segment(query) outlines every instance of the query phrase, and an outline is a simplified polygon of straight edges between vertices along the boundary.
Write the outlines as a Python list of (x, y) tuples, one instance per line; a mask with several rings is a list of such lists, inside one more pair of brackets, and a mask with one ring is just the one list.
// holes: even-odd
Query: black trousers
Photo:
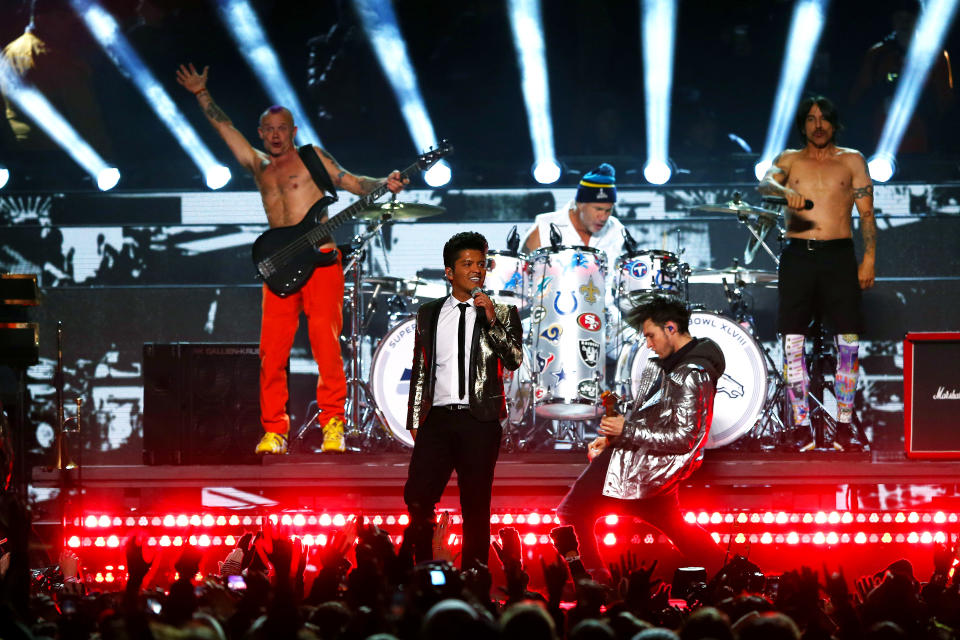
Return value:
[(863, 331), (863, 321), (861, 308), (861, 292), (858, 276), (858, 265), (854, 251), (854, 245), (852, 239), (843, 239), (815, 242), (793, 239), (788, 242), (781, 255), (778, 271), (779, 277), (778, 330), (783, 334), (807, 334), (810, 322), (816, 317), (821, 318), (835, 334), (855, 333), (860, 335)]
[(722, 566), (723, 554), (710, 535), (699, 526), (685, 521), (680, 510), (677, 489), (651, 497), (633, 500), (616, 499), (602, 494), (604, 481), (613, 449), (608, 447), (584, 470), (558, 506), (557, 515), (562, 523), (573, 526), (579, 542), (581, 560), (587, 569), (600, 569), (604, 567), (594, 531), (596, 520), (609, 514), (639, 518), (663, 532), (679, 550), (687, 562), (707, 568), (711, 573)]
[(463, 523), (462, 569), (473, 568), (477, 562), (487, 565), (490, 540), (490, 506), (495, 465), (498, 457), (502, 428), (498, 421), (477, 421), (468, 410), (449, 410), (436, 406), (430, 412), (417, 434), (404, 491), (404, 498), (410, 517), (410, 524), (405, 534), (411, 537), (416, 561), (421, 562), (432, 559), (432, 538), (435, 522), (435, 507), (440, 499), (453, 471), (457, 471), (457, 479)]

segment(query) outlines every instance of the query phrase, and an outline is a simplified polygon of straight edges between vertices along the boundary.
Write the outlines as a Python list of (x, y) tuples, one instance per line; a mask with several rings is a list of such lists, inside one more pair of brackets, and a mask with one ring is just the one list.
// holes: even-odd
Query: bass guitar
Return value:
[[(320, 251), (317, 247), (318, 242), (330, 237), (337, 228), (355, 219), (359, 212), (372, 206), (387, 190), (386, 184), (380, 184), (372, 191), (325, 222), (319, 222), (329, 205), (337, 200), (333, 196), (324, 196), (313, 208), (320, 212), (315, 215), (308, 215), (297, 225), (269, 229), (257, 238), (252, 247), (252, 257), (257, 273), (271, 291), (282, 298), (301, 290), (316, 268), (333, 264), (338, 258), (336, 249)], [(424, 171), (454, 150), (447, 141), (442, 141), (439, 146), (420, 155), (414, 163), (402, 171), (403, 178), (409, 178), (415, 171)]]

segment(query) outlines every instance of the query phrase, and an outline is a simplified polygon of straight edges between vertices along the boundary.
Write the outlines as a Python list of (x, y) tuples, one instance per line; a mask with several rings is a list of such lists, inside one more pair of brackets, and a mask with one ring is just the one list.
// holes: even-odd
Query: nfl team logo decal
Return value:
[(602, 325), (601, 321), (598, 315), (593, 313), (588, 312), (578, 315), (578, 324), (583, 328), (589, 331), (595, 332), (600, 330)]
[(600, 344), (596, 340), (590, 339), (586, 339), (584, 340), (579, 340), (579, 352), (581, 360), (589, 367), (593, 367), (597, 365), (600, 349)]
[(595, 400), (598, 394), (598, 384), (596, 380), (590, 379), (583, 380), (578, 383), (577, 391), (580, 396), (588, 399)]

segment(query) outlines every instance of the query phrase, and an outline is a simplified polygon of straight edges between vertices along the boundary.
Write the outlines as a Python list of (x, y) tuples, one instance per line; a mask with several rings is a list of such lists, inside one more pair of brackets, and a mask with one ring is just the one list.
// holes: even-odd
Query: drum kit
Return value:
[[(783, 429), (780, 416), (784, 385), (780, 369), (759, 341), (742, 292), (752, 286), (775, 286), (776, 272), (742, 268), (691, 270), (678, 254), (662, 250), (637, 248), (631, 239), (628, 250), (609, 265), (605, 252), (588, 246), (547, 245), (528, 254), (519, 252), (519, 239), (514, 226), (504, 250), (489, 250), (485, 289), (494, 301), (517, 306), (524, 326), (524, 360), (520, 370), (503, 372), (508, 416), (504, 424), (504, 443), (506, 450), (577, 449), (585, 447), (586, 433), (604, 412), (600, 394), (609, 387), (622, 398), (633, 398), (643, 367), (652, 355), (642, 336), (625, 327), (622, 316), (649, 294), (666, 293), (687, 299), (691, 308), (690, 333), (695, 337), (709, 337), (719, 345), (726, 360), (726, 370), (718, 384), (708, 448), (726, 446), (750, 432), (756, 442), (769, 447)], [(355, 238), (344, 269), (353, 275), (346, 288), (345, 308), (349, 316), (347, 430), (348, 445), (353, 450), (373, 451), (414, 446), (406, 422), (415, 328), (415, 311), (421, 302), (447, 295), (446, 282), (363, 275), (366, 246), (392, 219), (420, 219), (443, 213), (442, 207), (391, 201), (357, 216), (369, 220), (366, 230)], [(760, 246), (774, 255), (765, 242), (770, 229), (778, 226), (779, 213), (745, 204), (737, 198), (723, 205), (705, 205), (694, 210), (735, 214), (752, 234), (744, 255), (748, 263)], [(690, 305), (687, 285), (693, 283), (722, 286), (730, 306), (726, 313)], [(373, 333), (379, 335), (366, 378), (361, 366), (363, 341)], [(374, 311), (388, 316), (387, 326), (374, 329), (369, 322)], [(316, 425), (316, 414), (301, 427), (294, 442)]]

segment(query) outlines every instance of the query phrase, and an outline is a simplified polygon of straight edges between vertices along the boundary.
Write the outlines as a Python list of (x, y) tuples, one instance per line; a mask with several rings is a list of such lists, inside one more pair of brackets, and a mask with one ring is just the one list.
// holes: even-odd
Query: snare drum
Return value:
[(488, 263), (484, 287), (494, 301), (503, 304), (511, 304), (521, 310), (526, 307), (524, 295), (526, 288), (526, 281), (528, 264), (527, 257), (522, 254), (514, 254), (504, 251), (492, 250), (487, 252)]
[(605, 355), (604, 307), (606, 286), (606, 255), (599, 249), (579, 246), (565, 247), (542, 247), (529, 256), (530, 276), (527, 287), (530, 313), (528, 340), (531, 356), (530, 369), (534, 382), (533, 392), (536, 416), (550, 419), (586, 420), (594, 418), (602, 412), (599, 403), (599, 391), (604, 383)]
[[(710, 338), (720, 346), (726, 363), (725, 372), (718, 381), (713, 410), (713, 419), (706, 448), (715, 448), (731, 443), (754, 427), (761, 413), (767, 393), (767, 370), (761, 349), (749, 332), (733, 320), (718, 314), (706, 312), (692, 312), (689, 323), (689, 331), (692, 336)], [(649, 359), (655, 356), (642, 339), (640, 343), (635, 343), (631, 349), (623, 352), (617, 364), (617, 380), (622, 382), (631, 395), (635, 397), (643, 369)]]
[(618, 307), (625, 312), (631, 309), (635, 300), (642, 295), (660, 292), (679, 294), (685, 277), (685, 272), (677, 255), (670, 252), (658, 250), (646, 250), (631, 254), (624, 254), (617, 259), (615, 272)]
[(407, 319), (394, 327), (382, 338), (373, 355), (370, 368), (370, 388), (374, 398), (386, 422), (385, 426), (393, 437), (402, 444), (412, 448), (415, 442), (406, 427), (406, 423), (415, 339), (416, 316)]

